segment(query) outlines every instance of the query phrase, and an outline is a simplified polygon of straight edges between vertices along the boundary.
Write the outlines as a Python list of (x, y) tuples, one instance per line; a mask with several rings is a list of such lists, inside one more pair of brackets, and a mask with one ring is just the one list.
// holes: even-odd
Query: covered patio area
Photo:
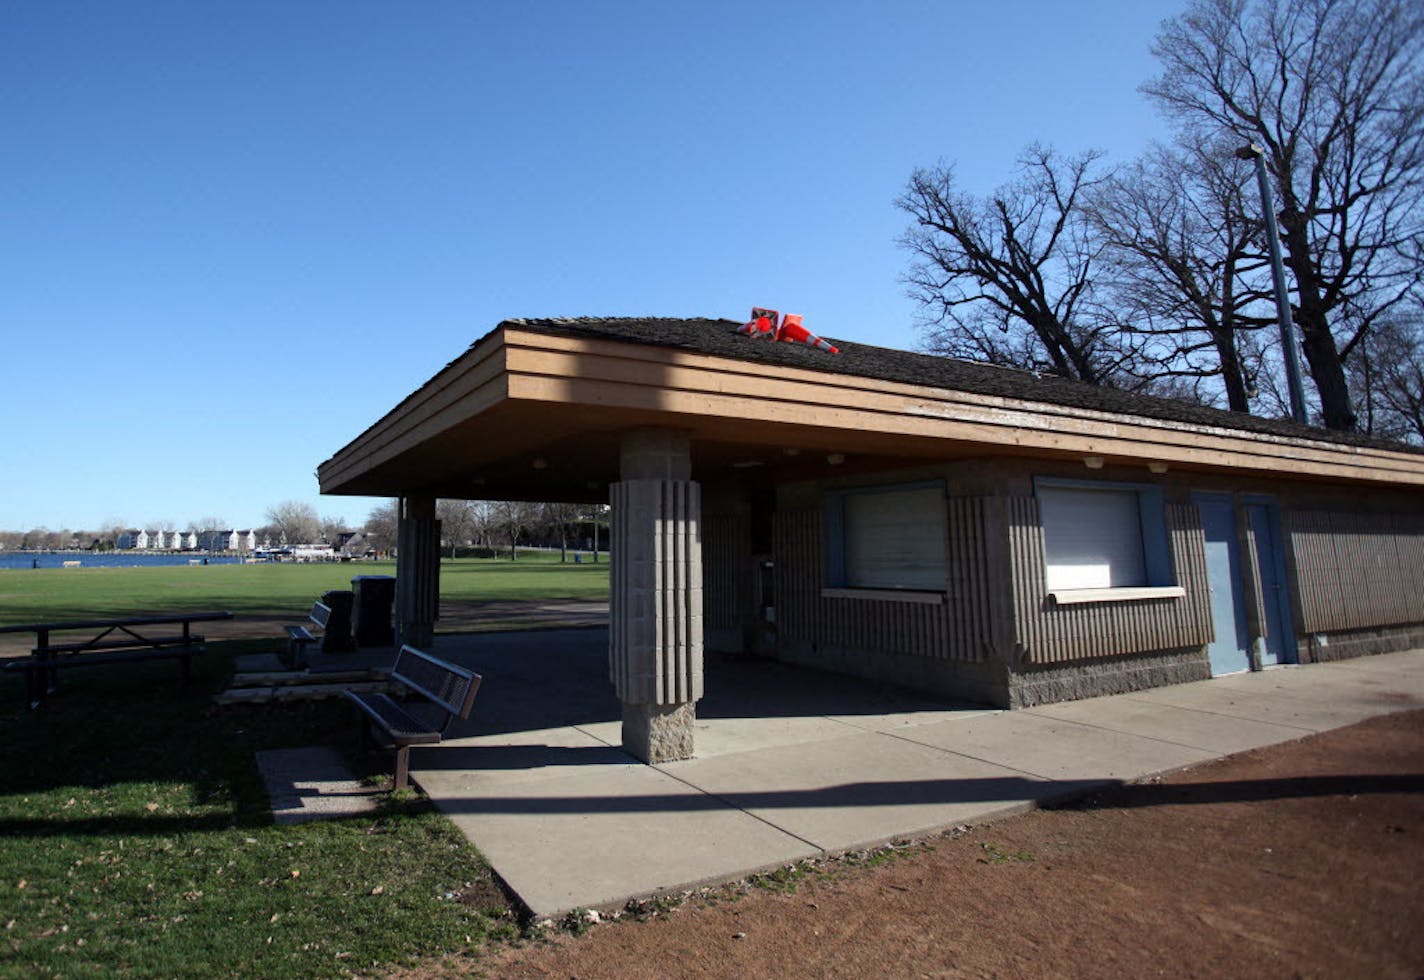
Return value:
[(536, 916), (551, 916), (576, 908), (615, 908), (634, 898), (679, 891), (785, 865), (1003, 816), (1116, 781), (1130, 781), (1261, 745), (1272, 744), (1417, 704), (1424, 696), (1424, 653), (1397, 654), (1306, 669), (1285, 669), (1127, 695), (1011, 712), (936, 700), (757, 658), (708, 655), (706, 692), (697, 712), (695, 758), (646, 766), (621, 748), (621, 705), (607, 682), (607, 631), (589, 629), (436, 637), (435, 653), (474, 668), (485, 677), (471, 720), (442, 744), (412, 754), (412, 778), (468, 836)]

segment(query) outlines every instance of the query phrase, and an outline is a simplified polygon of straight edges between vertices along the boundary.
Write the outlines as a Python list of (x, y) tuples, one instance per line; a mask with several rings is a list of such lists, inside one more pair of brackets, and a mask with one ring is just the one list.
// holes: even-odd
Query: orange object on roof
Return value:
[(834, 354), (839, 354), (839, 349), (809, 331), (802, 325), (802, 315), (786, 314), (777, 333), (777, 340), (795, 343), (801, 343)]
[(777, 340), (795, 343), (801, 343), (834, 354), (840, 353), (838, 348), (807, 330), (802, 323), (802, 315), (786, 314), (778, 327), (779, 312), (768, 308), (754, 307), (751, 312), (751, 319), (738, 329), (737, 333), (757, 339)]
[(739, 328), (739, 333), (758, 339), (776, 340), (777, 324), (779, 315), (778, 311), (764, 308), (752, 308), (750, 321)]

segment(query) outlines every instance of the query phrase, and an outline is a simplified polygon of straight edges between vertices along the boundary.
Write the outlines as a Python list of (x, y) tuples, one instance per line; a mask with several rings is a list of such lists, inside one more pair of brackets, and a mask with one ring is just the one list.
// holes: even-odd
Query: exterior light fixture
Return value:
[(1104, 458), (1100, 456), (1087, 456), (1083, 458), (1084, 465), (1089, 469), (1094, 470), (1101, 470), (1104, 466)]
[(1159, 475), (1164, 474), (1168, 472), (1168, 463), (1158, 461), (1148, 462), (1148, 468), (1151, 473)]
[(536, 470), (542, 470), (547, 469), (548, 465), (547, 459), (541, 457), (537, 457), (532, 460), (532, 467)]
[(843, 464), (845, 460), (845, 455), (838, 453), (827, 454), (826, 461), (827, 463), (834, 466)]

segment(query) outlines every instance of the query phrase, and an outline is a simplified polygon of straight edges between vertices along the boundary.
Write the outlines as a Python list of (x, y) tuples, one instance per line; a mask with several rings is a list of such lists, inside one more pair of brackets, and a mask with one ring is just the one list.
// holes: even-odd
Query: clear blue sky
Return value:
[(984, 193), (1006, 178), (1021, 147), (1035, 138), (1069, 152), (1094, 146), (1123, 161), (1166, 132), (1136, 88), (1156, 70), (1147, 48), (1160, 20), (1179, 12), (1178, 2), (654, 2), (87, 2), (11, 0), (0, 4), (0, 334), (3, 344), (0, 528), (92, 528), (116, 518), (135, 526), (218, 515), (237, 528), (261, 524), (268, 505), (294, 498), (359, 522), (378, 500), (318, 497), (314, 468), (504, 317), (578, 315), (744, 316), (753, 303), (801, 313), (818, 334), (911, 349), (920, 341), (899, 278), (907, 257), (893, 245), (905, 222), (892, 204), (915, 166), (955, 160), (963, 187)]

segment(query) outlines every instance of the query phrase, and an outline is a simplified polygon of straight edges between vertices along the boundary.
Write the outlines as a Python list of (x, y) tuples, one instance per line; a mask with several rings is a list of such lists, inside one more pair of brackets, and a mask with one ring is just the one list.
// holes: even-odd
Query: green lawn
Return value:
[[(0, 977), (215, 976), (309, 977), (378, 972), (390, 964), (465, 950), (518, 933), (517, 923), (485, 862), (456, 829), (418, 796), (388, 801), (379, 815), (289, 827), (274, 827), (253, 754), (259, 749), (319, 744), (350, 745), (356, 721), (342, 701), (219, 707), (211, 700), (230, 675), (235, 654), (272, 650), (271, 640), (214, 642), (196, 663), (196, 683), (182, 693), (175, 663), (162, 662), (66, 671), (63, 688), (43, 713), (25, 710), (21, 675), (0, 675)], [(322, 590), (347, 587), (353, 574), (391, 574), (389, 563), (0, 571), (0, 624), (189, 609), (230, 609), (241, 616), (270, 614), (297, 619)], [(516, 561), (472, 559), (441, 563), (442, 597), (447, 599), (607, 598), (607, 564), (559, 564), (557, 555), (529, 554)]]
[[(350, 588), (351, 577), (362, 574), (395, 575), (393, 562), (362, 563), (222, 565), (139, 568), (21, 569), (0, 571), (0, 625), (174, 611), (225, 609), (240, 615), (300, 618), (322, 591)], [(506, 559), (463, 559), (441, 562), (441, 595), (444, 600), (606, 599), (608, 594), (608, 563), (560, 563), (558, 553), (524, 551), (515, 563)]]
[(0, 779), (0, 976), (334, 976), (451, 951), (471, 949), (518, 930), (484, 862), (452, 825), (417, 797), (390, 802), (379, 815), (289, 827), (274, 827), (254, 760), (256, 749), (351, 741), (355, 721), (339, 702), (217, 708), (210, 699), (229, 673), (233, 654), (263, 647), (260, 642), (212, 644), (191, 692), (179, 694), (177, 666), (161, 663), (66, 672), (66, 685), (46, 712), (27, 712), (15, 675), (0, 680), (0, 728), (4, 733), (5, 760)]

